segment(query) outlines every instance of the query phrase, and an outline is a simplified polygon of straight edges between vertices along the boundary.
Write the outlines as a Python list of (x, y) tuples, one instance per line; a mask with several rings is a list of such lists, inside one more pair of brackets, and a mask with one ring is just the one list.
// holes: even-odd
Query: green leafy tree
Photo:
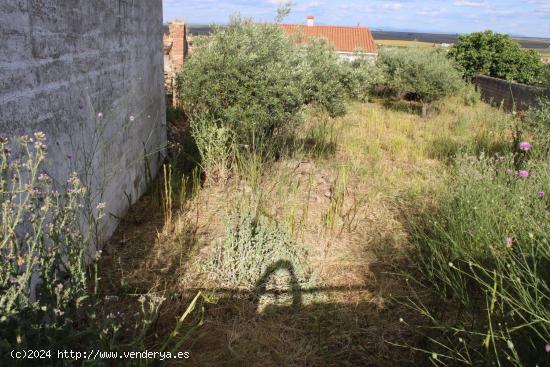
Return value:
[[(181, 105), (190, 118), (193, 131), (198, 133), (207, 130), (214, 135), (213, 130), (220, 129), (224, 131), (225, 139), (217, 139), (225, 144), (233, 144), (257, 147), (291, 125), (297, 118), (297, 113), (303, 104), (302, 85), (300, 71), (301, 60), (292, 43), (277, 25), (256, 24), (249, 20), (244, 20), (237, 16), (232, 19), (227, 27), (215, 29), (211, 36), (200, 39), (195, 48), (193, 53), (178, 76)], [(205, 147), (198, 146), (204, 152)], [(225, 150), (220, 147), (217, 151)]]
[(390, 49), (381, 52), (377, 61), (378, 66), (384, 71), (385, 77), (384, 85), (389, 89), (402, 94), (406, 94), (422, 103), (422, 115), (426, 116), (428, 109), (433, 102), (442, 97), (454, 94), (460, 90), (464, 84), (459, 73), (443, 53), (437, 50), (426, 48), (405, 48), (401, 49)]
[(346, 91), (340, 79), (342, 68), (337, 55), (333, 47), (323, 39), (310, 39), (306, 45), (302, 46), (303, 50), (300, 54), (303, 60), (301, 71), (303, 85), (304, 101), (305, 104), (316, 104), (324, 107), (331, 116), (336, 116), (343, 115), (346, 110), (345, 100), (346, 96)]
[[(226, 175), (234, 160), (233, 155), (243, 149), (265, 156), (277, 151), (300, 119), (299, 111), (306, 104), (315, 104), (324, 108), (333, 116), (342, 115), (345, 111), (346, 91), (341, 81), (342, 67), (334, 49), (323, 40), (317, 39), (310, 40), (305, 44), (295, 37), (288, 37), (278, 25), (258, 24), (236, 16), (226, 28), (216, 28), (211, 36), (197, 39), (192, 57), (187, 60), (178, 77), (178, 86), (181, 106), (190, 119), (191, 129), (201, 155), (202, 165), (209, 176), (218, 179)], [(281, 8), (279, 18), (287, 14), (288, 8)]]
[(518, 43), (514, 41), (507, 35), (496, 33), (489, 30), (483, 32), (478, 32), (467, 35), (460, 36), (457, 43), (450, 49), (448, 56), (458, 64), (467, 78), (473, 78), (479, 75), (485, 75), (529, 84), (535, 81), (539, 73), (542, 66), (539, 55), (533, 50), (528, 50), (522, 49)]
[(368, 100), (368, 97), (374, 93), (374, 88), (378, 85), (382, 84), (384, 80), (384, 75), (381, 69), (376, 66), (374, 60), (357, 52), (354, 60), (347, 62), (342, 62), (340, 66), (340, 81), (342, 84), (348, 98), (364, 102)]

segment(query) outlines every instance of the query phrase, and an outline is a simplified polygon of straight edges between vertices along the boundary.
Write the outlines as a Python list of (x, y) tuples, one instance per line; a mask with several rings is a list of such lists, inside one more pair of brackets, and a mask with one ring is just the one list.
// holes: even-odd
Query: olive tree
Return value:
[(380, 53), (377, 63), (385, 75), (384, 85), (389, 89), (408, 95), (422, 103), (422, 115), (426, 116), (428, 109), (433, 102), (442, 97), (454, 94), (464, 85), (459, 73), (443, 52), (428, 48), (400, 48), (384, 50)]
[[(277, 25), (257, 24), (237, 16), (232, 18), (229, 25), (224, 28), (216, 28), (211, 36), (200, 39), (195, 45), (192, 55), (186, 62), (178, 77), (178, 86), (181, 105), (189, 117), (193, 133), (197, 139), (198, 147), (204, 161), (208, 152), (213, 152), (209, 158), (216, 160), (221, 151), (229, 154), (229, 146), (248, 146), (256, 149), (266, 145), (266, 141), (288, 128), (297, 120), (297, 113), (303, 104), (302, 79), (300, 72), (301, 61), (293, 44)], [(224, 146), (209, 147), (210, 143)], [(213, 135), (217, 139), (210, 139)]]
[(302, 57), (302, 65), (301, 70), (304, 98), (304, 104), (316, 104), (322, 106), (332, 117), (342, 115), (346, 112), (345, 100), (346, 96), (346, 92), (340, 78), (342, 68), (334, 48), (323, 39), (310, 39), (308, 43), (302, 47), (300, 54)]
[(374, 94), (375, 87), (383, 83), (384, 79), (384, 75), (381, 69), (376, 66), (374, 60), (360, 52), (355, 52), (353, 60), (342, 62), (340, 69), (340, 80), (349, 99), (356, 100), (364, 102), (368, 100), (369, 96)]

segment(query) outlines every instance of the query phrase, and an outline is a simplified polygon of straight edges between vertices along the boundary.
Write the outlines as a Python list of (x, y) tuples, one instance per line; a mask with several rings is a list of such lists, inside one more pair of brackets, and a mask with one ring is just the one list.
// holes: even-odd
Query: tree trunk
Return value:
[(427, 115), (429, 104), (423, 102), (422, 105), (422, 117), (425, 118), (427, 117)]

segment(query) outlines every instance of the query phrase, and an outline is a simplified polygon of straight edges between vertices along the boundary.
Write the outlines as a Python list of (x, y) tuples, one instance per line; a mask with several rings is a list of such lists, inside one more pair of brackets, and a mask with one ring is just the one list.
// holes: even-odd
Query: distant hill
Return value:
[[(449, 34), (429, 33), (415, 32), (393, 31), (380, 31), (371, 31), (375, 40), (393, 40), (414, 41), (436, 43), (454, 43), (457, 41), (459, 34)], [(547, 49), (550, 45), (550, 39), (526, 37), (511, 37), (525, 48), (540, 49)], [(189, 33), (192, 35), (208, 35), (211, 31), (211, 27), (207, 25), (189, 25)]]

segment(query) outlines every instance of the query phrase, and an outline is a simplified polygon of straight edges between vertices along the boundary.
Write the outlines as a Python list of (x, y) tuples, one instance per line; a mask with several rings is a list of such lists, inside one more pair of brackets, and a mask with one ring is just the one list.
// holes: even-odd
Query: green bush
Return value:
[[(449, 362), (454, 361), (470, 365), (509, 364), (512, 360), (514, 365), (544, 365), (548, 361), (545, 345), (550, 339), (550, 222), (547, 217), (550, 204), (547, 194), (550, 189), (550, 165), (544, 161), (528, 160), (531, 150), (507, 156), (488, 159), (464, 157), (457, 160), (454, 174), (447, 190), (441, 193), (436, 208), (427, 208), (414, 219), (413, 238), (418, 250), (414, 259), (420, 266), (430, 287), (434, 287), (442, 301), (457, 306), (463, 311), (452, 319), (447, 312), (445, 320), (437, 319), (432, 308), (428, 313), (441, 333), (434, 336), (433, 352)], [(518, 171), (518, 161), (522, 165)]]
[(302, 106), (311, 104), (321, 106), (333, 117), (346, 113), (346, 98), (365, 99), (381, 76), (381, 72), (365, 60), (359, 60), (350, 64), (340, 61), (332, 46), (322, 39), (311, 39), (305, 44), (296, 37), (288, 37), (279, 26), (255, 23), (235, 16), (227, 27), (215, 29), (211, 36), (197, 39), (192, 56), (187, 60), (178, 77), (178, 87), (182, 106), (190, 120), (192, 131), (202, 158), (202, 165), (210, 178), (227, 172), (238, 154), (254, 152), (264, 156), (276, 155), (295, 132), (296, 123), (300, 122)]
[(305, 283), (309, 280), (310, 274), (305, 262), (305, 251), (292, 241), (287, 231), (282, 227), (263, 216), (257, 218), (249, 213), (227, 218), (226, 223), (227, 237), (217, 244), (206, 268), (221, 287), (240, 288), (250, 290), (263, 286), (259, 282), (271, 273), (280, 269), (271, 269), (274, 264), (286, 263), (291, 265), (285, 267), (285, 276), (289, 275), (295, 277), (294, 282)]
[(323, 39), (311, 39), (301, 52), (303, 62), (301, 70), (302, 80), (302, 87), (305, 104), (317, 104), (325, 108), (330, 115), (334, 117), (345, 114), (346, 110), (345, 97), (346, 99), (346, 91), (340, 79), (342, 67), (334, 48)]
[(521, 124), (522, 134), (527, 138), (531, 139), (537, 148), (536, 153), (540, 158), (550, 157), (550, 100), (543, 101), (536, 107), (533, 107), (527, 112)]
[(428, 108), (432, 102), (442, 97), (454, 94), (462, 88), (463, 83), (459, 74), (450, 61), (446, 58), (444, 54), (436, 50), (425, 48), (400, 48), (398, 49), (388, 49), (380, 52), (377, 63), (383, 71), (385, 75), (385, 81), (384, 85), (389, 89), (402, 94), (406, 94), (422, 103), (423, 111), (425, 117)]
[(458, 42), (450, 49), (448, 56), (458, 64), (467, 78), (474, 78), (478, 75), (485, 75), (529, 84), (535, 82), (542, 66), (538, 53), (533, 50), (525, 50), (516, 42), (512, 40), (510, 36), (489, 31), (478, 32), (467, 35), (459, 36)]
[[(197, 42), (192, 55), (186, 62), (178, 78), (179, 90), (182, 106), (190, 118), (192, 125), (208, 125), (210, 130), (214, 127), (230, 130), (233, 141), (226, 143), (240, 146), (246, 145), (256, 149), (268, 141), (273, 144), (272, 139), (288, 129), (297, 119), (297, 114), (303, 103), (303, 95), (301, 90), (300, 59), (295, 51), (292, 43), (277, 25), (257, 24), (235, 17), (226, 28), (216, 28), (212, 35)], [(197, 128), (193, 131), (203, 131), (203, 128)]]
[(374, 61), (360, 55), (355, 55), (358, 57), (354, 60), (349, 62), (342, 62), (340, 66), (340, 81), (343, 86), (347, 96), (350, 99), (366, 102), (370, 96), (374, 94), (375, 87), (383, 83), (384, 77), (382, 70), (375, 65)]

